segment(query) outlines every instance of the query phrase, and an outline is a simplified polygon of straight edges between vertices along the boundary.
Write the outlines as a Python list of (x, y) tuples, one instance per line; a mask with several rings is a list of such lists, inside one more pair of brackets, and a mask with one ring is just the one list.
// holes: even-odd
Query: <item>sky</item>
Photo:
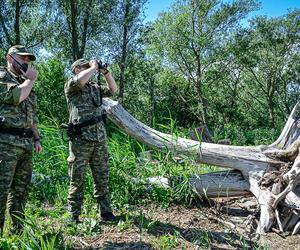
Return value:
[[(261, 0), (261, 9), (257, 11), (252, 12), (249, 16), (249, 18), (259, 15), (266, 15), (270, 17), (275, 17), (283, 15), (287, 13), (288, 9), (295, 10), (293, 9), (299, 8), (300, 10), (300, 0)], [(172, 4), (176, 2), (176, 0), (149, 0), (145, 10), (146, 17), (145, 22), (153, 21), (157, 18), (159, 13), (162, 11), (167, 11)], [(224, 0), (228, 2), (233, 0)]]

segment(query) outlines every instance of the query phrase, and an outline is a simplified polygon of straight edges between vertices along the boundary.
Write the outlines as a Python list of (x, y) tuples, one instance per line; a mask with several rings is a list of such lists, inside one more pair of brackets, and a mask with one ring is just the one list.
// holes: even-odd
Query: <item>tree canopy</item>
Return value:
[[(161, 13), (157, 19), (150, 23), (143, 22), (146, 0), (84, 1), (78, 0), (59, 1), (37, 0), (33, 1), (19, 0), (14, 1), (6, 0), (0, 2), (0, 40), (3, 46), (0, 52), (2, 63), (5, 63), (5, 56), (9, 47), (14, 44), (21, 43), (32, 48), (38, 56), (37, 63), (41, 69), (39, 91), (44, 94), (40, 107), (41, 113), (49, 115), (49, 107), (65, 106), (63, 98), (56, 99), (45, 90), (53, 89), (52, 94), (59, 90), (70, 73), (69, 66), (75, 60), (83, 57), (101, 59), (108, 62), (116, 80), (120, 85), (119, 97), (125, 107), (138, 118), (152, 125), (164, 123), (170, 118), (175, 119), (178, 125), (186, 128), (207, 127), (212, 139), (216, 140), (222, 137), (237, 138), (239, 143), (255, 143), (255, 133), (266, 133), (271, 137), (278, 133), (277, 129), (284, 121), (299, 97), (299, 43), (300, 11), (297, 9), (289, 11), (283, 16), (271, 18), (264, 16), (253, 17), (247, 25), (245, 19), (250, 13), (260, 7), (256, 0), (236, 0), (228, 3), (220, 0), (176, 0), (167, 11)], [(62, 114), (58, 120), (67, 119)], [(54, 114), (59, 111), (54, 109), (50, 112)]]

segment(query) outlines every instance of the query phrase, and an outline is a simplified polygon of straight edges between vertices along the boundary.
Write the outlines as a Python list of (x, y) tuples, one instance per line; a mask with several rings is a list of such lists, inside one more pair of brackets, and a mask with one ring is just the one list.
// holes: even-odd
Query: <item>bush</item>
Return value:
[(38, 65), (39, 74), (35, 88), (38, 98), (38, 116), (41, 122), (41, 123), (45, 124), (46, 122), (57, 123), (68, 120), (68, 115), (67, 106), (64, 94), (64, 84), (66, 80), (64, 70), (64, 66), (60, 60), (55, 58), (51, 58), (44, 62)]

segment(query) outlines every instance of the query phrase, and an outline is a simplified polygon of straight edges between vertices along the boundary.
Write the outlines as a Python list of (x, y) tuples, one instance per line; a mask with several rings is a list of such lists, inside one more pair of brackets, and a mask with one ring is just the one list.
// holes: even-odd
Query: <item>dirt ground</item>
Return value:
[(258, 217), (257, 206), (255, 199), (251, 198), (243, 198), (241, 199), (221, 199), (200, 204), (195, 204), (191, 207), (187, 208), (176, 205), (166, 208), (162, 208), (154, 206), (138, 208), (128, 214), (120, 214), (121, 221), (117, 224), (107, 224), (101, 223), (102, 233), (93, 237), (74, 237), (73, 241), (77, 244), (75, 249), (135, 249), (198, 249), (300, 249), (300, 239), (299, 235), (294, 236), (286, 235), (281, 235), (271, 232), (264, 236), (258, 237), (254, 234)]

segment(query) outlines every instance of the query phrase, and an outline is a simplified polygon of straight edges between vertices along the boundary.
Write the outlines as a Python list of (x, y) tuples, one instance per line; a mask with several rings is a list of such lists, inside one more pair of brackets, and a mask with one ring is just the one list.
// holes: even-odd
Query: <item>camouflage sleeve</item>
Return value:
[(65, 85), (65, 93), (68, 93), (77, 92), (82, 89), (82, 86), (78, 80), (78, 77), (76, 76), (72, 76), (72, 77), (68, 79)]
[(103, 95), (103, 97), (111, 97), (112, 96), (112, 92), (110, 90), (108, 86), (103, 86), (102, 84), (101, 88)]
[(1, 81), (0, 79), (0, 102), (10, 104), (16, 105), (19, 104), (20, 97), (21, 93), (21, 89), (19, 88), (18, 88), (17, 84), (9, 82)]
[(37, 114), (37, 97), (38, 96), (34, 95), (33, 110), (33, 123), (35, 124), (39, 124), (39, 122)]

